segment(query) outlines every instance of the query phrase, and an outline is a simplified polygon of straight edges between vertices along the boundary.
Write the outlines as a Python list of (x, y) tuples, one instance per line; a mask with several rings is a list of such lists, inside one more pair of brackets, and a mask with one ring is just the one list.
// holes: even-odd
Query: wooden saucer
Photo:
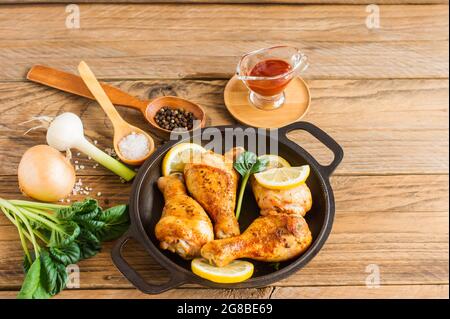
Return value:
[(310, 92), (306, 83), (299, 77), (293, 79), (285, 90), (285, 95), (286, 101), (281, 107), (271, 110), (263, 110), (256, 107), (249, 101), (249, 90), (241, 80), (234, 76), (227, 84), (225, 88), (224, 97), (225, 104), (228, 110), (236, 120), (246, 125), (264, 128), (277, 128), (282, 127), (299, 120), (305, 115), (308, 110), (311, 100)]

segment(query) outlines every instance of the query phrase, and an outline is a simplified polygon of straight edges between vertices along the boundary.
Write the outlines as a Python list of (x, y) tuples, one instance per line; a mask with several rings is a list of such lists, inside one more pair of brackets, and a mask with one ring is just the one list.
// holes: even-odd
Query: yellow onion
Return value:
[(66, 197), (70, 194), (74, 186), (76, 178), (74, 168), (68, 159), (55, 149), (46, 145), (37, 145), (27, 150), (23, 155), (19, 164), (18, 173), (19, 188), (24, 194), (37, 200), (49, 202), (57, 201)]

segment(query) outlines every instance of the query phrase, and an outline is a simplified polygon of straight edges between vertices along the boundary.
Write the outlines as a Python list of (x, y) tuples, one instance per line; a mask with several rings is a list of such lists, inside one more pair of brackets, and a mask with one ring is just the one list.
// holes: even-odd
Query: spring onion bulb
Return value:
[(53, 147), (60, 151), (65, 151), (69, 149), (75, 148), (89, 156), (97, 162), (110, 170), (127, 181), (133, 179), (136, 173), (134, 171), (105, 153), (89, 142), (87, 140), (84, 135), (82, 120), (74, 113), (67, 112), (56, 117), (49, 125), (46, 136), (48, 145)]
[(57, 150), (47, 145), (37, 145), (27, 150), (23, 155), (19, 164), (18, 173), (19, 188), (25, 195), (41, 201), (50, 202), (59, 200), (68, 196), (71, 192), (74, 186), (76, 178), (74, 169), (69, 160), (65, 157)]

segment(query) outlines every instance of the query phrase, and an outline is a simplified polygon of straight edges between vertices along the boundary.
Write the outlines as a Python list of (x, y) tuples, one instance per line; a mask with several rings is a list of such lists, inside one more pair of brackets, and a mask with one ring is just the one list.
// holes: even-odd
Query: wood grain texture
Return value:
[[(54, 298), (61, 299), (88, 299), (92, 298), (105, 299), (155, 299), (162, 298), (185, 299), (187, 295), (192, 299), (206, 299), (210, 298), (217, 299), (242, 298), (246, 299), (251, 298), (265, 299), (269, 298), (276, 299), (280, 298), (295, 299), (316, 299), (323, 298), (344, 299), (367, 298), (394, 298), (398, 299), (421, 298), (448, 298), (449, 294), (449, 285), (396, 285), (394, 286), (382, 286), (378, 288), (369, 288), (362, 286), (343, 286), (331, 287), (327, 286), (319, 287), (276, 287), (259, 289), (231, 290), (199, 289), (178, 289), (167, 292), (160, 295), (146, 295), (134, 289), (114, 289), (92, 290), (66, 290)], [(0, 291), (0, 298), (10, 299), (15, 298), (17, 292), (13, 291)]]
[[(345, 150), (345, 159), (331, 180), (336, 199), (336, 218), (331, 236), (317, 257), (303, 269), (288, 279), (266, 288), (239, 290), (206, 289), (190, 284), (157, 296), (145, 295), (134, 289), (113, 265), (110, 257), (111, 243), (106, 243), (102, 252), (94, 258), (79, 263), (81, 274), (81, 290), (65, 290), (58, 298), (414, 298), (448, 298), (449, 232), (448, 41), (448, 0), (380, 0), (381, 28), (370, 31), (366, 26), (366, 7), (372, 0), (234, 0), (224, 4), (214, 4), (225, 0), (180, 0), (189, 4), (172, 4), (175, 0), (161, 0), (164, 4), (81, 4), (81, 29), (66, 29), (66, 1), (47, 0), (57, 5), (0, 5), (0, 195), (6, 198), (21, 198), (17, 186), (16, 169), (20, 156), (29, 146), (46, 142), (43, 132), (36, 131), (25, 137), (21, 134), (32, 125), (18, 125), (32, 116), (57, 114), (70, 110), (82, 116), (88, 138), (97, 141), (100, 148), (111, 147), (112, 125), (96, 103), (24, 81), (27, 69), (38, 62), (73, 72), (81, 59), (86, 60), (99, 77), (143, 99), (164, 95), (176, 95), (190, 99), (204, 107), (208, 114), (207, 125), (235, 124), (224, 107), (223, 88), (232, 74), (240, 55), (251, 50), (277, 44), (297, 45), (309, 55), (312, 65), (306, 76), (313, 98), (310, 110), (305, 119), (321, 127), (338, 141)], [(14, 298), (23, 280), (21, 265), (23, 255), (15, 229), (2, 214), (0, 220), (0, 298)], [(75, 151), (73, 159), (85, 168), (76, 172), (84, 184), (93, 188), (91, 194), (105, 207), (128, 201), (130, 187), (102, 168), (93, 169), (94, 163)], [(150, 282), (161, 283), (168, 280), (168, 274), (134, 241), (125, 248), (126, 259)], [(329, 151), (303, 132), (293, 132), (288, 136), (309, 151), (323, 164), (330, 160)], [(367, 288), (368, 265), (376, 264), (380, 269), (381, 288)], [(148, 127), (137, 111), (118, 108), (125, 119), (147, 131)], [(43, 2), (36, 0), (0, 0), (0, 4)], [(80, 0), (79, 3), (107, 2), (103, 0)], [(135, 0), (142, 3), (155, 2), (150, 0)]]
[[(318, 255), (304, 268), (285, 280), (277, 282), (276, 286), (354, 285), (364, 285), (369, 273), (366, 269), (369, 265), (376, 264), (380, 269), (382, 285), (420, 284), (448, 284), (448, 213), (428, 213), (424, 219), (423, 213), (350, 213), (342, 212), (336, 216), (336, 225), (327, 243)], [(108, 242), (96, 257), (79, 263), (81, 288), (85, 289), (116, 288), (131, 288), (132, 286), (112, 264), (110, 254), (112, 244)], [(23, 279), (21, 265), (23, 254), (13, 226), (0, 226), (1, 233), (0, 248), (2, 255), (0, 262), (0, 286), (2, 290), (15, 290), (19, 288)], [(167, 274), (137, 243), (131, 243), (125, 247), (125, 258), (146, 280), (159, 285), (168, 280)], [(357, 228), (356, 226), (369, 223), (374, 226)], [(416, 221), (421, 219), (426, 223), (426, 227)], [(185, 287), (200, 287), (188, 283)], [(427, 229), (433, 229), (432, 235)]]
[[(386, 213), (393, 212), (398, 213), (419, 212), (424, 214), (444, 211), (449, 204), (448, 191), (449, 175), (401, 175), (379, 176), (343, 176), (339, 175), (331, 177), (331, 183), (336, 199), (336, 207), (338, 212), (359, 213)], [(99, 200), (101, 205), (107, 207), (111, 205), (127, 202), (131, 189), (131, 183), (122, 183), (117, 176), (81, 176), (82, 184), (93, 189), (89, 195)], [(1, 197), (7, 199), (27, 198), (22, 197), (18, 189), (17, 176), (0, 176)], [(0, 225), (9, 225), (9, 221), (0, 214)], [(71, 196), (71, 201), (84, 199), (84, 195)], [(362, 225), (358, 227), (370, 227)], [(98, 191), (102, 194), (97, 196)]]
[[(219, 3), (230, 4), (324, 4), (328, 5), (333, 4), (373, 4), (373, 0), (111, 0), (77, 0), (77, 3), (137, 3), (150, 4), (157, 3), (180, 4), (215, 4)], [(444, 4), (448, 3), (448, 0), (378, 0), (376, 4)], [(0, 0), (0, 4), (18, 4), (49, 3), (74, 3), (69, 0)]]
[(370, 288), (363, 286), (329, 287), (307, 287), (299, 289), (288, 287), (276, 287), (271, 297), (275, 299), (280, 298), (297, 299), (315, 299), (324, 298), (347, 299), (355, 299), (359, 298), (370, 299), (375, 298), (410, 299), (416, 298), (421, 299), (428, 298), (432, 299), (436, 298), (441, 299), (448, 298), (449, 294), (449, 285), (396, 285), (394, 286), (381, 286), (378, 288)]
[[(265, 287), (267, 288), (253, 289), (176, 289), (168, 291), (158, 295), (147, 295), (135, 289), (119, 289), (85, 290), (67, 289), (55, 297), (55, 299), (132, 299), (186, 299), (189, 295), (188, 299), (264, 299), (268, 299), (273, 289), (272, 287)], [(16, 298), (17, 292), (13, 291), (0, 291), (0, 298), (11, 299)]]
[[(288, 279), (277, 283), (277, 286), (344, 285), (364, 285), (367, 276), (366, 267), (370, 264), (377, 264), (380, 268), (383, 285), (424, 284), (448, 284), (448, 211), (439, 211), (448, 207), (448, 176), (425, 175), (420, 176), (337, 176), (333, 178), (332, 185), (335, 190), (337, 211), (332, 233), (325, 246), (314, 260), (303, 269)], [(0, 216), (0, 290), (13, 290), (19, 287), (23, 276), (20, 266), (23, 255), (15, 229), (4, 216)], [(82, 289), (103, 288), (131, 288), (130, 284), (117, 270), (112, 263), (109, 255), (112, 244), (108, 242), (101, 253), (94, 258), (80, 263), (81, 275), (81, 285)], [(114, 177), (109, 176), (99, 177), (83, 177), (84, 184), (92, 187), (95, 192), (101, 191), (100, 202), (104, 207), (127, 201), (130, 189), (129, 185), (123, 185)], [(162, 283), (168, 278), (163, 269), (152, 260), (140, 246), (133, 242), (125, 248), (125, 257), (144, 277), (153, 282)], [(19, 198), (16, 184), (16, 178), (12, 176), (2, 176), (0, 183), (1, 195), (7, 198)]]
[[(448, 129), (448, 80), (309, 80), (309, 84), (313, 98), (309, 112), (303, 119), (321, 127), (341, 144), (345, 151), (344, 161), (337, 170), (337, 174), (447, 174), (449, 165), (448, 148), (449, 144)], [(42, 115), (54, 116), (65, 111), (75, 112), (83, 118), (87, 137), (97, 141), (100, 148), (112, 147), (112, 125), (96, 103), (32, 83), (0, 83), (0, 158), (4, 164), (0, 168), (0, 175), (14, 174), (21, 155), (29, 147), (38, 143), (45, 143), (45, 134), (41, 131), (32, 132), (27, 137), (22, 134), (33, 124), (17, 125), (33, 116)], [(177, 95), (197, 103), (205, 108), (207, 115), (207, 126), (236, 123), (226, 110), (223, 100), (224, 81), (202, 81), (186, 80), (156, 81), (124, 81), (111, 83), (143, 99), (163, 95)], [(294, 132), (288, 136), (313, 154), (321, 163), (326, 163), (330, 156), (329, 151), (307, 134)], [(125, 120), (145, 130), (149, 129), (140, 112), (118, 107)], [(102, 168), (92, 169), (94, 163), (73, 153), (85, 168), (79, 175), (103, 175), (109, 173)]]
[(367, 13), (364, 6), (290, 6), (288, 11), (284, 5), (181, 5), (96, 5), (86, 4), (81, 6), (81, 29), (67, 29), (65, 25), (66, 14), (63, 5), (25, 6), (5, 6), (0, 8), (0, 81), (23, 80), (26, 71), (31, 65), (39, 63), (58, 68), (74, 71), (81, 58), (91, 65), (96, 75), (102, 79), (202, 78), (229, 78), (233, 73), (239, 57), (248, 51), (281, 43), (300, 47), (310, 58), (311, 66), (307, 74), (307, 78), (448, 78), (448, 5), (418, 6), (381, 6), (381, 29), (369, 30), (365, 24)]

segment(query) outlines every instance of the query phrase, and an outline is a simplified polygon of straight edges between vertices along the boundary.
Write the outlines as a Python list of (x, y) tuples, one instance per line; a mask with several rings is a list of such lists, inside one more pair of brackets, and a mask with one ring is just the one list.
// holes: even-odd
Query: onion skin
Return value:
[(71, 193), (75, 184), (76, 177), (74, 168), (68, 159), (55, 149), (47, 145), (37, 145), (27, 150), (23, 155), (19, 164), (18, 171), (18, 179), (21, 192), (30, 197), (40, 201), (51, 202), (57, 201), (66, 197)]

